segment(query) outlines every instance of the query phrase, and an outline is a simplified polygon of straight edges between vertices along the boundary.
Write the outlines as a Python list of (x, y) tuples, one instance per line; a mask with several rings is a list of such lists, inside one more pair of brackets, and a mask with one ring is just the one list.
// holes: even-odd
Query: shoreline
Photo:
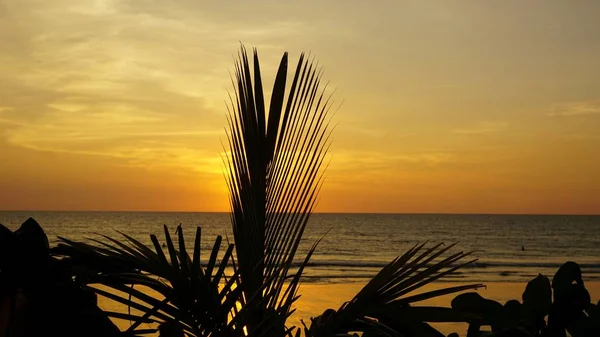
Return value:
[[(351, 300), (356, 293), (364, 286), (367, 282), (352, 282), (348, 283), (335, 283), (331, 284), (319, 283), (302, 283), (298, 292), (300, 296), (295, 305), (296, 310), (287, 321), (289, 326), (302, 327), (301, 319), (309, 326), (311, 317), (316, 317), (329, 308), (336, 310), (346, 301)], [(521, 296), (528, 282), (513, 282), (491, 281), (483, 283), (485, 287), (476, 290), (483, 297), (500, 302), (502, 304), (509, 300), (515, 299), (521, 301)], [(432, 325), (445, 335), (455, 331), (461, 336), (466, 336), (467, 323), (438, 323)], [(435, 306), (450, 307), (451, 301), (457, 293), (420, 302), (414, 306)], [(600, 281), (586, 281), (585, 285), (591, 297), (593, 303), (597, 303), (600, 299)], [(470, 284), (472, 282), (449, 282), (434, 282), (423, 287), (413, 294), (457, 285), (457, 283)], [(99, 296), (98, 304), (103, 310), (118, 311), (125, 311), (126, 307)], [(114, 320), (118, 327), (123, 330), (130, 325), (127, 321)]]
[[(358, 283), (342, 284), (303, 284), (298, 291), (301, 295), (296, 304), (297, 311), (292, 315), (288, 321), (291, 325), (302, 326), (299, 319), (303, 319), (308, 326), (311, 316), (319, 315), (325, 310), (329, 308), (337, 310), (345, 301), (349, 301), (366, 283)], [(475, 290), (485, 298), (497, 301), (503, 304), (510, 300), (515, 299), (522, 303), (521, 296), (528, 282), (512, 282), (493, 281), (484, 283), (485, 287)], [(464, 323), (438, 323), (432, 325), (446, 335), (452, 332), (457, 332), (461, 337), (466, 335), (468, 325)], [(457, 293), (420, 302), (414, 306), (435, 306), (450, 307), (451, 301)], [(592, 303), (597, 303), (600, 299), (600, 281), (584, 281), (586, 288), (590, 294)], [(458, 285), (456, 283), (471, 284), (471, 282), (446, 282), (430, 283), (416, 292), (417, 293)]]

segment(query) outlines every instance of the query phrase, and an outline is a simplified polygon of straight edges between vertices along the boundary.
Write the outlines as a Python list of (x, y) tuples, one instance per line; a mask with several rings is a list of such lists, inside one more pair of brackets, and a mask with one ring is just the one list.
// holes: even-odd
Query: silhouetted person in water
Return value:
[(525, 251), (525, 249), (523, 245), (521, 248), (522, 251)]

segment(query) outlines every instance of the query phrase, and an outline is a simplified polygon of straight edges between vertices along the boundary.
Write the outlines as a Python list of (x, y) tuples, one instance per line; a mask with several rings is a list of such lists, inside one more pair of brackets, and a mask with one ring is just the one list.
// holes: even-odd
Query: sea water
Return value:
[[(308, 250), (316, 241), (322, 238), (306, 272), (303, 281), (317, 284), (365, 282), (395, 257), (402, 254), (415, 245), (427, 241), (429, 246), (440, 242), (446, 244), (458, 243), (449, 252), (467, 251), (472, 252), (468, 259), (478, 259), (478, 261), (444, 278), (445, 282), (520, 282), (529, 280), (540, 273), (551, 277), (561, 264), (567, 261), (575, 261), (581, 265), (585, 280), (600, 280), (600, 216), (524, 215), (451, 215), (429, 214), (312, 214), (297, 254), (297, 260), (301, 261)], [(222, 235), (224, 243), (233, 241), (230, 215), (225, 213), (135, 212), (74, 212), (0, 211), (0, 222), (13, 230), (29, 217), (36, 219), (45, 230), (52, 245), (58, 243), (58, 236), (74, 240), (85, 240), (98, 237), (102, 234), (122, 238), (117, 231), (121, 231), (150, 246), (150, 234), (156, 234), (162, 242), (163, 224), (167, 224), (173, 234), (177, 225), (182, 224), (188, 248), (192, 247), (197, 225), (202, 228), (202, 247), (208, 254), (217, 235)]]

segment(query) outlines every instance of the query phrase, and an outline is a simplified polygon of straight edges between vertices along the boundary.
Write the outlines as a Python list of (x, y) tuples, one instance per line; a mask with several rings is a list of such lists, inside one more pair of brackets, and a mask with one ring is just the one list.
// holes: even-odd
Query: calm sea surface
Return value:
[[(583, 270), (585, 280), (600, 280), (600, 216), (449, 215), (342, 214), (314, 214), (310, 221), (302, 242), (300, 254), (304, 253), (314, 242), (327, 233), (319, 245), (306, 275), (305, 282), (324, 283), (353, 282), (363, 282), (396, 256), (401, 254), (417, 243), (428, 240), (431, 244), (442, 242), (446, 244), (459, 242), (453, 251), (472, 251), (478, 262), (445, 279), (447, 281), (483, 281), (522, 281), (530, 279), (539, 273), (552, 276), (562, 262), (571, 260), (579, 263)], [(57, 235), (80, 241), (103, 234), (120, 237), (115, 230), (122, 231), (145, 243), (150, 245), (149, 233), (154, 233), (162, 238), (162, 225), (167, 224), (173, 232), (178, 224), (182, 223), (188, 245), (192, 244), (196, 226), (202, 226), (202, 243), (204, 249), (210, 250), (217, 234), (232, 239), (229, 214), (223, 213), (166, 213), (144, 212), (0, 212), (0, 222), (14, 230), (30, 216), (37, 220), (46, 231), (52, 244), (57, 242)]]

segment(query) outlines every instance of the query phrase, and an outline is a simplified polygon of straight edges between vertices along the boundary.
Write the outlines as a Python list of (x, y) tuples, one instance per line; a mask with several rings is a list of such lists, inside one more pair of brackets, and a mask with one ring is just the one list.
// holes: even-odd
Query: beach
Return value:
[[(324, 310), (331, 308), (337, 310), (344, 302), (349, 300), (363, 287), (364, 283), (355, 282), (351, 283), (323, 284), (303, 284), (298, 292), (301, 296), (296, 303), (297, 310), (288, 321), (288, 327), (293, 325), (302, 327), (301, 318), (309, 326), (311, 317), (319, 316)], [(485, 298), (497, 301), (503, 304), (507, 301), (513, 299), (521, 300), (521, 295), (526, 286), (525, 282), (488, 282), (485, 288), (476, 290)], [(457, 332), (461, 336), (466, 336), (467, 324), (459, 323), (437, 323), (432, 325), (446, 335), (452, 332)], [(438, 306), (449, 307), (451, 301), (455, 295), (448, 295), (421, 302), (414, 305), (429, 306)], [(600, 281), (585, 282), (594, 304), (600, 300)], [(113, 311), (125, 311), (126, 307), (101, 297), (98, 303), (102, 309)], [(457, 286), (456, 282), (440, 282), (428, 285), (420, 289), (419, 292), (428, 291), (446, 287)], [(129, 326), (129, 322), (114, 320), (121, 329), (125, 329)], [(483, 327), (484, 330), (490, 327)]]
[[(348, 300), (361, 289), (364, 284), (360, 283), (352, 283), (350, 284), (337, 284), (333, 285), (321, 284), (316, 284), (304, 285), (300, 291), (303, 294), (297, 302), (298, 311), (294, 314), (290, 320), (290, 324), (300, 324), (300, 318), (303, 318), (308, 326), (309, 316), (322, 313), (326, 308), (333, 308), (337, 310), (342, 303)], [(521, 302), (521, 296), (527, 283), (521, 282), (490, 282), (486, 284), (486, 288), (476, 290), (485, 298), (497, 301), (503, 304), (507, 301), (515, 298)], [(461, 336), (466, 336), (467, 325), (459, 323), (432, 324), (446, 335), (452, 332), (457, 332)], [(450, 303), (455, 295), (448, 295), (421, 302), (414, 305), (431, 306), (439, 306), (450, 307)], [(600, 300), (600, 282), (594, 281), (592, 282), (586, 282), (586, 287), (590, 294), (593, 304)], [(448, 283), (441, 282), (428, 285), (422, 288), (419, 292), (438, 289), (445, 287), (457, 286), (457, 283)]]

